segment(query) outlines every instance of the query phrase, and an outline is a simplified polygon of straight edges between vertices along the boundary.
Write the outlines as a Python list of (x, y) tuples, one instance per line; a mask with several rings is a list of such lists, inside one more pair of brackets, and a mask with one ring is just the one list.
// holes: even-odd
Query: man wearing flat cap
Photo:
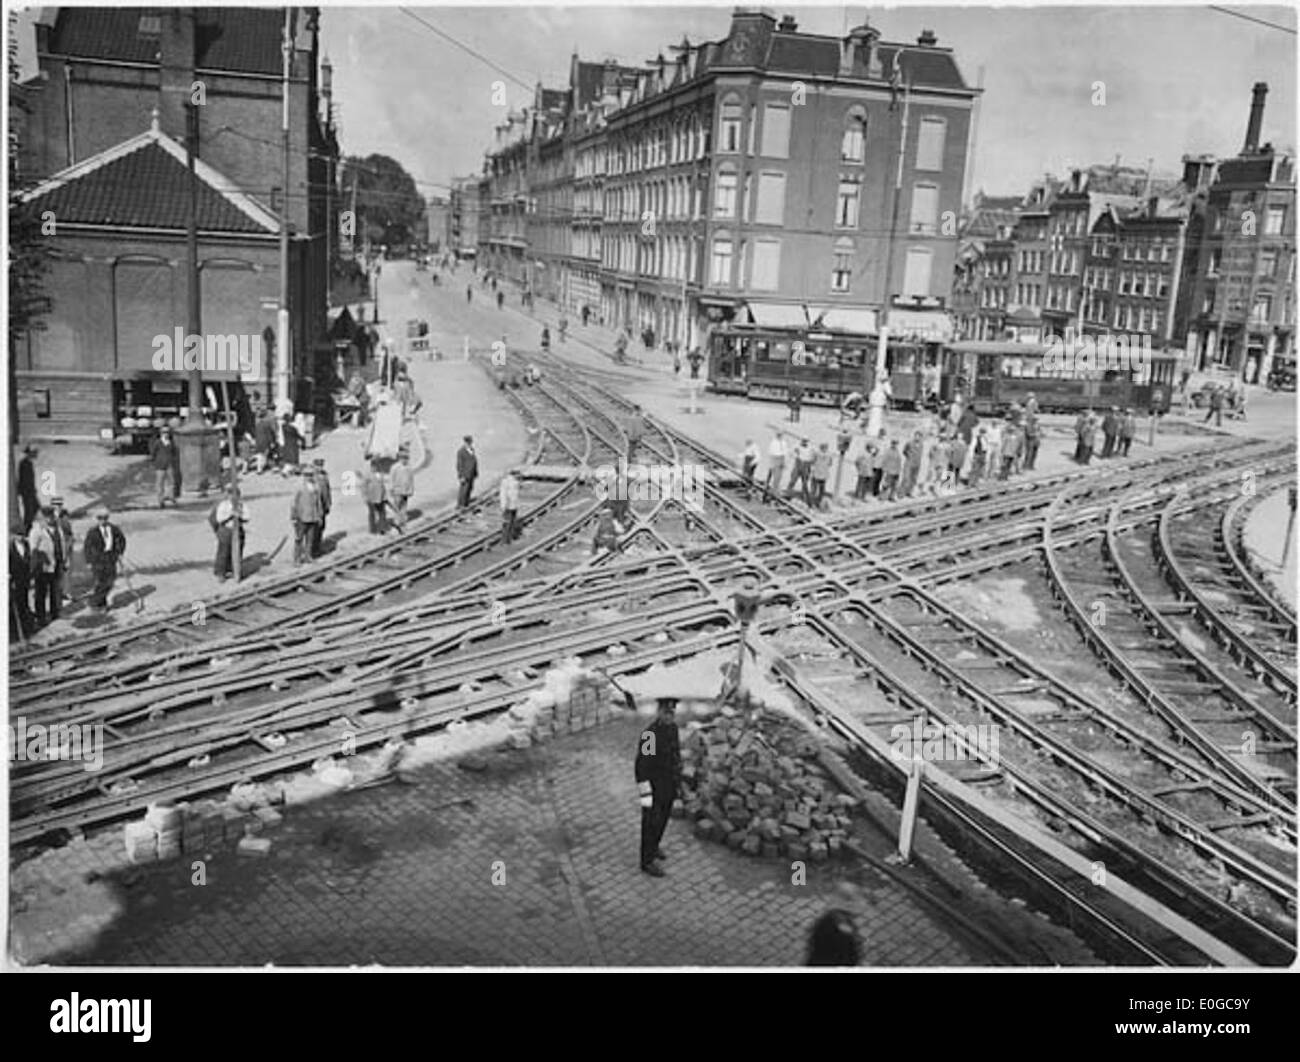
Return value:
[(642, 872), (657, 877), (666, 876), (660, 862), (665, 858), (660, 845), (678, 789), (681, 773), (681, 764), (678, 728), (674, 718), (677, 702), (676, 698), (659, 698), (655, 720), (640, 734), (635, 766), (635, 777), (638, 785), (642, 816), (640, 850), (640, 864)]
[(105, 610), (109, 609), (109, 597), (115, 581), (119, 563), (125, 551), (126, 541), (124, 534), (117, 526), (111, 523), (109, 509), (101, 506), (95, 510), (96, 526), (87, 533), (83, 548), (85, 559), (94, 576), (94, 585), (89, 604), (94, 609)]

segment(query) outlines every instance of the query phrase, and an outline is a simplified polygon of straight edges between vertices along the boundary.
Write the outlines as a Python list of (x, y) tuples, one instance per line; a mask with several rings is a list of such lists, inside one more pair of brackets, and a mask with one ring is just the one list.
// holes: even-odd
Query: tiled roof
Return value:
[[(776, 33), (772, 36), (765, 65), (766, 70), (834, 76), (839, 72), (841, 42), (834, 38), (792, 33)], [(967, 88), (950, 51), (928, 47), (911, 47), (882, 43), (878, 47), (881, 70), (880, 80), (889, 80), (895, 53), (902, 51), (900, 63), (903, 80), (908, 81), (915, 87)], [(852, 76), (859, 77), (868, 76), (860, 56)]]
[[(196, 64), (197, 68), (279, 76), (281, 72), (281, 44), (284, 16), (284, 8), (196, 8)], [(141, 32), (141, 18), (167, 18), (169, 8), (100, 8), (62, 7), (50, 37), (50, 52), (62, 55), (150, 63), (158, 62), (159, 35)]]
[[(30, 191), (23, 199), (39, 212), (52, 211), (58, 223), (185, 231), (187, 221), (189, 182), (183, 147), (154, 129), (61, 172)], [(238, 234), (279, 233), (275, 217), (204, 162), (195, 163), (198, 180), (197, 217), (199, 231)]]

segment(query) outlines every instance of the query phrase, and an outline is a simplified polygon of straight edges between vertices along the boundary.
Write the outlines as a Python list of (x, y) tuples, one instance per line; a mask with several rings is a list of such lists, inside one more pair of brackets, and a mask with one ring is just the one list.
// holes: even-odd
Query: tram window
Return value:
[(916, 371), (917, 351), (911, 348), (893, 348), (888, 354), (890, 361), (889, 371), (896, 373), (911, 373)]
[(756, 360), (761, 361), (772, 361), (770, 345), (767, 340), (758, 339), (752, 341)]
[(771, 360), (779, 362), (789, 362), (791, 354), (791, 345), (788, 341), (780, 340), (771, 344)]
[(991, 355), (979, 355), (978, 360), (977, 375), (982, 378), (986, 378), (995, 375), (995, 356)]
[(864, 351), (860, 348), (836, 348), (835, 352), (841, 365), (846, 368), (859, 367), (864, 363)]

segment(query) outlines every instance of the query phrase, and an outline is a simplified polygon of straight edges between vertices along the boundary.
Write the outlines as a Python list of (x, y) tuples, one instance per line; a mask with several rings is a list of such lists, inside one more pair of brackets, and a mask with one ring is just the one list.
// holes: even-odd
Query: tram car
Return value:
[(1163, 414), (1168, 412), (1174, 391), (1179, 358), (1154, 354), (1138, 368), (1092, 368), (1066, 364), (1045, 345), (1030, 343), (975, 341), (949, 343), (943, 348), (940, 394), (948, 402), (960, 391), (970, 398), (975, 412), (984, 414), (1004, 411), (1014, 404), (1022, 404), (1032, 392), (1040, 410), (1070, 411), (1116, 407)]
[[(776, 328), (745, 324), (729, 324), (715, 328), (709, 336), (709, 389), (717, 393), (742, 395), (753, 399), (785, 401), (795, 387), (801, 390), (804, 404), (840, 406), (850, 394), (869, 395), (873, 389), (879, 339), (876, 335), (804, 328)], [(892, 340), (886, 347), (886, 363), (894, 407), (916, 408), (932, 404), (941, 397), (942, 348), (939, 344)]]

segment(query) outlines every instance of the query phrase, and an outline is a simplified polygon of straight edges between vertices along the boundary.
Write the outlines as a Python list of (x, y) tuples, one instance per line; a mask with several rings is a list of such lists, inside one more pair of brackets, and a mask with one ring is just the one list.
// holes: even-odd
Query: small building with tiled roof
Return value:
[[(41, 324), (14, 353), (23, 437), (113, 437), (133, 427), (140, 407), (148, 407), (150, 419), (184, 406), (185, 375), (158, 370), (153, 363), (156, 337), (188, 331), (187, 228), (191, 184), (185, 148), (159, 129), (156, 118), (150, 129), (50, 177), (22, 195), (23, 208), (40, 222), (50, 250), (43, 288), (50, 307)], [(194, 194), (198, 234), (202, 334), (257, 337), (266, 353), (273, 342), (279, 284), (279, 219), (209, 163), (195, 159)], [(251, 374), (204, 372), (205, 383), (225, 380), (267, 393), (265, 356)]]
[[(303, 411), (314, 408), (311, 382), (320, 344), (327, 342), (325, 312), (328, 303), (330, 234), (338, 231), (339, 198), (335, 191), (339, 149), (333, 119), (331, 69), (321, 51), (318, 8), (55, 7), (42, 9), (35, 23), (38, 76), (26, 83), (34, 99), (21, 136), (28, 149), (27, 174), (33, 180), (64, 179), (87, 161), (101, 162), (135, 140), (156, 110), (160, 132), (173, 143), (193, 137), (198, 157), (239, 194), (206, 199), (215, 231), (258, 238), (235, 199), (264, 213), (288, 216), (289, 262), (288, 306), (291, 346), (285, 362), (291, 397)], [(140, 198), (126, 199), (133, 170), (150, 166), (168, 172), (162, 148), (136, 153), (114, 169), (112, 215), (116, 223), (150, 222), (168, 233), (176, 221)], [(78, 207), (93, 221), (97, 202), (88, 190), (106, 185), (103, 174), (87, 183), (77, 180)], [(286, 93), (283, 72), (285, 44), (288, 52), (289, 165), (286, 176), (281, 128)], [(261, 294), (278, 300), (278, 281), (272, 279)], [(114, 329), (111, 316), (98, 323), (98, 331)], [(37, 346), (51, 337), (34, 337)]]

